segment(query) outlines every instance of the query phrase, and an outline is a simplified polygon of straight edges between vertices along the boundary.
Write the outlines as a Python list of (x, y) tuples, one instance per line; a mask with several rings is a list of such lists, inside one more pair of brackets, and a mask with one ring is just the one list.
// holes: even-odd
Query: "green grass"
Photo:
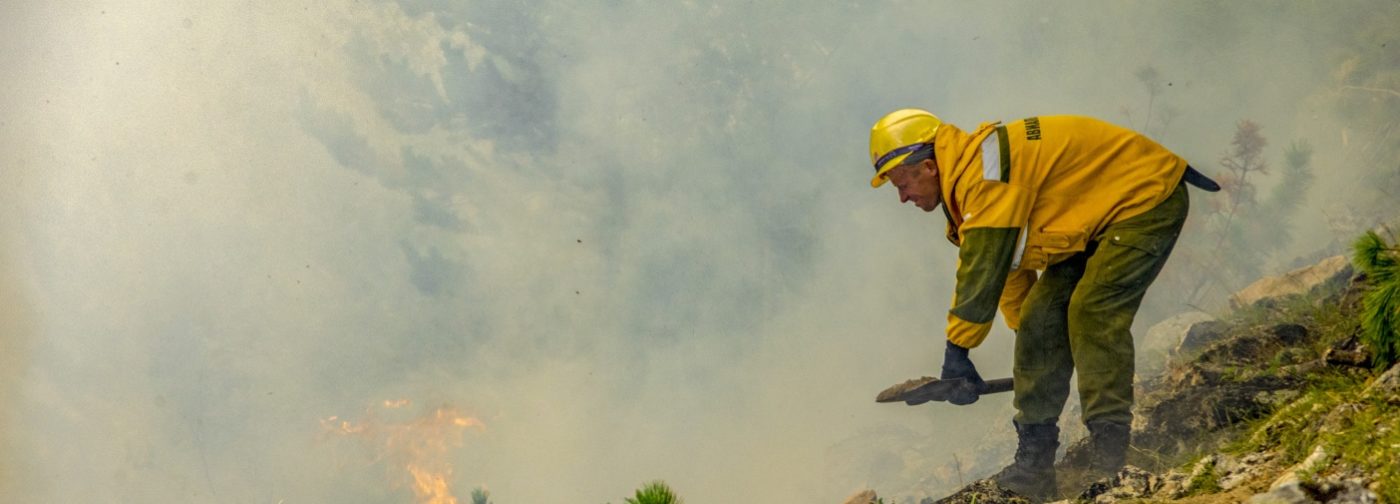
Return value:
[(1378, 493), (1382, 502), (1400, 502), (1400, 467), (1395, 462), (1396, 453), (1400, 453), (1400, 405), (1383, 397), (1364, 398), (1358, 405), (1359, 409), (1347, 417), (1342, 428), (1319, 435), (1321, 444), (1333, 458), (1333, 464), (1354, 468), (1379, 483)]
[(1186, 485), (1186, 495), (1191, 496), (1218, 493), (1223, 490), (1220, 484), (1220, 476), (1216, 469), (1216, 463), (1212, 462), (1207, 464), (1203, 471), (1193, 477)]
[(1231, 311), (1220, 316), (1219, 319), (1230, 324), (1233, 328), (1248, 327), (1266, 324), (1283, 323), (1301, 323), (1305, 312), (1313, 308), (1313, 298), (1309, 296), (1287, 296), (1269, 303), (1258, 303)]
[(1297, 399), (1278, 409), (1270, 416), (1255, 422), (1245, 435), (1225, 447), (1224, 452), (1238, 455), (1251, 452), (1276, 451), (1281, 455), (1281, 463), (1294, 464), (1303, 460), (1311, 451), (1318, 441), (1319, 429), (1325, 416), (1341, 404), (1355, 398), (1360, 393), (1361, 383), (1356, 377), (1333, 371), (1324, 371), (1315, 376)]
[[(1372, 374), (1350, 369), (1328, 367), (1309, 376), (1298, 397), (1278, 406), (1269, 416), (1249, 423), (1235, 440), (1223, 447), (1222, 452), (1238, 456), (1258, 452), (1274, 452), (1279, 456), (1278, 463), (1286, 467), (1301, 463), (1319, 445), (1330, 455), (1327, 463), (1300, 471), (1303, 481), (1314, 481), (1339, 469), (1364, 474), (1379, 485), (1377, 492), (1383, 502), (1400, 502), (1400, 464), (1394, 463), (1395, 454), (1400, 452), (1400, 401), (1393, 397), (1367, 397), (1363, 393)], [(1373, 285), (1364, 302), (1353, 294), (1338, 302), (1335, 291), (1284, 300), (1272, 306), (1257, 306), (1237, 311), (1222, 319), (1231, 324), (1230, 336), (1256, 327), (1287, 323), (1301, 324), (1309, 330), (1309, 344), (1291, 355), (1275, 354), (1255, 372), (1274, 373), (1298, 360), (1320, 357), (1327, 349), (1360, 334), (1374, 348), (1391, 342), (1377, 341), (1377, 336), (1364, 336), (1367, 331), (1378, 332), (1364, 311), (1377, 311)], [(1212, 466), (1186, 484), (1191, 496), (1219, 492), (1219, 478)], [(1225, 367), (1226, 376), (1249, 373), (1245, 369)], [(1396, 277), (1383, 278), (1394, 282)]]
[(1332, 468), (1343, 467), (1365, 474), (1379, 484), (1379, 493), (1383, 502), (1400, 502), (1400, 465), (1394, 464), (1395, 454), (1400, 452), (1400, 402), (1393, 397), (1365, 397), (1363, 393), (1368, 379), (1344, 372), (1328, 371), (1314, 378), (1298, 399), (1279, 409), (1272, 415), (1255, 423), (1246, 435), (1226, 447), (1224, 452), (1236, 455), (1257, 452), (1271, 451), (1279, 453), (1281, 465), (1290, 466), (1300, 463), (1318, 446), (1322, 446), (1331, 458), (1330, 463), (1298, 475), (1306, 481), (1312, 481)]

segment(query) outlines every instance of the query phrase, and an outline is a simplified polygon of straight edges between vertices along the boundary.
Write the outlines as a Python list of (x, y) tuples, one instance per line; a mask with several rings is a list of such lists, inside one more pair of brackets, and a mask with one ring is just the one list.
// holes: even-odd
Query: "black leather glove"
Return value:
[(964, 389), (949, 398), (948, 402), (957, 405), (964, 405), (971, 404), (977, 401), (979, 396), (977, 392), (985, 386), (983, 381), (969, 357), (969, 350), (956, 345), (949, 340), (946, 349), (940, 379), (944, 380), (955, 379), (965, 379), (973, 386), (969, 389)]

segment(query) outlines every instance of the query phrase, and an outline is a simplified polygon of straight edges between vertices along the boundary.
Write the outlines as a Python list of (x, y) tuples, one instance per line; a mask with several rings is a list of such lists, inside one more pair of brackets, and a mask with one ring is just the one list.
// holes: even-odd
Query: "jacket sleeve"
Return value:
[(1027, 269), (1019, 269), (1013, 271), (1008, 275), (1005, 288), (1003, 289), (1000, 301), (1000, 308), (1008, 327), (1014, 331), (1020, 329), (1021, 315), (1021, 308), (1030, 290), (1038, 279), (1036, 271)]
[(999, 306), (1012, 329), (1019, 328), (1020, 306), (1035, 279), (1033, 271), (1012, 271), (1011, 265), (1031, 203), (1026, 192), (1017, 186), (997, 181), (980, 181), (967, 196), (964, 217), (953, 305), (948, 315), (947, 336), (952, 343), (967, 349), (980, 345), (990, 331), (991, 325)]

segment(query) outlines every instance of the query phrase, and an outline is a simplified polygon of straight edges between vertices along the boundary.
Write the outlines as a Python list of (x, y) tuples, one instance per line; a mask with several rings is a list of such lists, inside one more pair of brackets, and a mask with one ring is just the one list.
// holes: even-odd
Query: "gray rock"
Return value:
[(1325, 259), (1317, 264), (1288, 272), (1282, 275), (1262, 278), (1230, 297), (1231, 307), (1237, 309), (1252, 306), (1261, 302), (1272, 303), (1289, 296), (1304, 295), (1319, 287), (1343, 283), (1350, 278), (1353, 272), (1350, 260), (1345, 256), (1340, 255)]
[(1264, 466), (1275, 458), (1274, 453), (1264, 452), (1247, 454), (1236, 461), (1227, 457), (1225, 463), (1218, 465), (1217, 470), (1220, 475), (1219, 484), (1223, 491), (1229, 491), (1255, 480), (1261, 476)]
[(1392, 366), (1378, 377), (1367, 387), (1363, 393), (1363, 397), (1369, 398), (1378, 397), (1386, 397), (1393, 396), (1400, 392), (1400, 362)]
[(863, 490), (849, 496), (844, 502), (844, 504), (876, 504), (878, 501), (878, 496), (874, 490), (866, 489), (868, 490)]
[(1213, 471), (1219, 456), (1214, 454), (1210, 454), (1202, 458), (1195, 464), (1190, 472), (1185, 479), (1188, 482), (1193, 481), (1199, 478), (1208, 471)]
[(1171, 470), (1161, 476), (1161, 485), (1153, 495), (1154, 498), (1161, 499), (1177, 499), (1183, 497), (1187, 490), (1186, 486), (1189, 481), (1186, 473), (1176, 470)]
[(1165, 319), (1148, 328), (1139, 347), (1146, 351), (1157, 351), (1168, 352), (1175, 348), (1182, 340), (1192, 325), (1200, 322), (1216, 320), (1216, 316), (1200, 311), (1188, 311)]
[(1255, 476), (1248, 471), (1238, 471), (1229, 474), (1220, 478), (1219, 484), (1222, 491), (1228, 491), (1238, 487), (1252, 480)]
[(1147, 330), (1139, 347), (1137, 368), (1140, 375), (1154, 375), (1159, 374), (1188, 333), (1189, 329), (1196, 323), (1215, 320), (1215, 316), (1199, 311), (1190, 311), (1173, 316), (1159, 322)]
[[(1136, 417), (1132, 443), (1134, 448), (1169, 457), (1181, 453), (1210, 449), (1217, 440), (1215, 436), (1228, 434), (1228, 428), (1273, 412), (1274, 406), (1260, 401), (1269, 398), (1272, 392), (1293, 386), (1289, 380), (1263, 373), (1241, 379), (1226, 380), (1221, 377), (1221, 372), (1207, 367), (1193, 365), (1182, 369), (1181, 375), (1170, 379), (1163, 390), (1145, 395), (1135, 416), (1143, 419), (1139, 424)], [(1222, 356), (1222, 361), (1233, 361)]]
[(1291, 346), (1301, 343), (1307, 339), (1309, 335), (1308, 330), (1304, 326), (1297, 324), (1280, 324), (1271, 327), (1266, 331), (1283, 344)]
[(1331, 496), (1326, 501), (1330, 504), (1374, 504), (1380, 501), (1378, 495), (1366, 487), (1361, 480), (1352, 479), (1344, 481), (1325, 481), (1316, 489), (1318, 494)]
[(1323, 355), (1323, 360), (1326, 364), (1334, 366), (1347, 366), (1367, 368), (1371, 367), (1373, 357), (1366, 348), (1348, 349), (1337, 347), (1327, 348)]
[(1295, 481), (1276, 487), (1265, 493), (1257, 494), (1251, 497), (1248, 504), (1315, 504), (1319, 502), (1310, 496), (1302, 488), (1300, 482)]
[[(1247, 466), (1255, 466), (1269, 462), (1273, 460), (1277, 457), (1277, 454), (1270, 452), (1254, 452), (1246, 455), (1240, 459), (1240, 463)], [(1290, 391), (1289, 397), (1296, 397), (1301, 394), (1296, 391)]]
[(992, 479), (983, 479), (968, 485), (952, 495), (936, 501), (939, 504), (1031, 504), (1030, 500), (1011, 491), (1001, 487)]
[(1252, 480), (1256, 477), (1255, 470), (1255, 465), (1259, 463), (1257, 458), (1242, 459), (1238, 460), (1230, 456), (1222, 455), (1217, 458), (1215, 469), (1218, 476), (1220, 488), (1226, 492)]
[(1191, 356), (1223, 338), (1229, 326), (1225, 323), (1217, 320), (1207, 320), (1192, 324), (1174, 349), (1173, 354), (1177, 356)]
[(1275, 489), (1292, 484), (1296, 483), (1300, 480), (1297, 475), (1301, 472), (1315, 472), (1326, 468), (1330, 461), (1330, 456), (1326, 450), (1322, 445), (1316, 445), (1306, 459), (1287, 470), (1271, 484), (1271, 489)]
[(1269, 492), (1252, 497), (1249, 504), (1300, 504), (1322, 502), (1330, 504), (1375, 504), (1379, 502), (1379, 496), (1365, 485), (1365, 481), (1359, 478), (1341, 479), (1327, 479), (1314, 483), (1302, 482), (1295, 478), (1280, 478), (1281, 484), (1275, 484)]
[(1163, 481), (1155, 475), (1142, 469), (1129, 465), (1122, 469), (1111, 478), (1101, 480), (1092, 484), (1079, 495), (1078, 500), (1083, 501), (1089, 501), (1099, 504), (1115, 503), (1123, 500), (1140, 499), (1150, 497), (1160, 489)]

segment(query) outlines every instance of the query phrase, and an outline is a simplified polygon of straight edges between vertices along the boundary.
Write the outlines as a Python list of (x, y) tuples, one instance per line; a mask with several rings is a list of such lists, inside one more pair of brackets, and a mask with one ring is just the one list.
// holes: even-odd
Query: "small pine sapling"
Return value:
[(1379, 235), (1373, 231), (1369, 231), (1358, 239), (1354, 245), (1354, 263), (1360, 271), (1366, 275), (1370, 288), (1363, 299), (1362, 324), (1362, 340), (1374, 351), (1374, 364), (1385, 368), (1400, 359), (1400, 246), (1389, 244)]
[(477, 487), (472, 490), (471, 494), (472, 504), (492, 504), (489, 498), (490, 492), (481, 487)]
[(683, 500), (664, 482), (659, 480), (647, 484), (643, 487), (637, 490), (634, 498), (626, 498), (624, 502), (627, 504), (682, 504)]

